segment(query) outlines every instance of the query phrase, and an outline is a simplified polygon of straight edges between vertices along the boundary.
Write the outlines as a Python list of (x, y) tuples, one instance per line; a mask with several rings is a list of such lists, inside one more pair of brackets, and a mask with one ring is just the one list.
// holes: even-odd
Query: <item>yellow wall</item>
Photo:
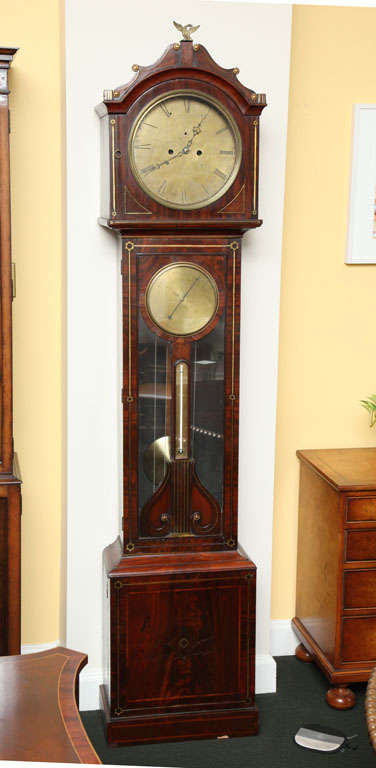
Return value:
[(62, 536), (65, 480), (64, 476), (65, 434), (63, 359), (64, 341), (63, 309), (64, 305), (64, 237), (63, 110), (62, 17), (60, 0), (2, 0), (1, 25), (1, 44), (20, 46), (10, 72), (12, 212), (13, 258), (17, 266), (17, 297), (13, 305), (14, 331), (14, 404), (15, 448), (19, 456), (23, 481), (22, 552), (22, 643), (36, 643), (63, 640), (64, 606)]
[[(275, 493), (272, 617), (287, 618), (294, 614), (298, 478), (297, 448), (375, 445), (376, 433), (369, 430), (366, 412), (357, 404), (361, 397), (376, 390), (376, 368), (374, 347), (376, 267), (345, 266), (353, 103), (376, 102), (376, 9), (298, 6), (293, 9), (293, 24), (281, 308)], [(14, 305), (15, 443), (23, 474), (23, 540), (22, 643), (37, 643), (64, 639), (65, 408), (64, 311), (65, 304), (64, 155), (64, 85), (62, 0), (2, 0), (1, 43), (21, 46), (11, 69), (13, 257), (17, 264), (17, 297)]]
[(298, 6), (293, 8), (293, 21), (282, 279), (275, 490), (272, 614), (273, 618), (288, 618), (294, 614), (295, 594), (298, 482), (298, 462), (295, 456), (296, 449), (303, 448), (367, 446), (376, 444), (376, 431), (369, 430), (367, 413), (359, 405), (359, 398), (376, 391), (376, 361), (374, 340), (376, 324), (376, 266), (345, 266), (352, 127), (352, 108), (354, 103), (376, 103), (376, 9)]

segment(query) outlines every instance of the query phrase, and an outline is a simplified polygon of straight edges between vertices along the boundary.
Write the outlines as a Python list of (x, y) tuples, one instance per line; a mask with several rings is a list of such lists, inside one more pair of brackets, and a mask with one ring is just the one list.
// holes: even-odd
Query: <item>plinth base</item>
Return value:
[(217, 738), (226, 736), (233, 737), (256, 735), (258, 731), (258, 710), (255, 705), (237, 709), (202, 710), (198, 711), (173, 714), (172, 713), (149, 715), (132, 715), (127, 717), (111, 718), (108, 701), (106, 687), (102, 685), (100, 689), (101, 708), (104, 716), (106, 737), (109, 744), (113, 746), (120, 745), (184, 740)]

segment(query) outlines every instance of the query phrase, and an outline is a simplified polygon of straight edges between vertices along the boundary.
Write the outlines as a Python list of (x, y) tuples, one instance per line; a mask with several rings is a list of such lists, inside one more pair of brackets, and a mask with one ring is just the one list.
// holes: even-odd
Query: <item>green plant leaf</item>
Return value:
[(370, 427), (373, 427), (376, 423), (376, 394), (372, 394), (366, 399), (360, 401), (361, 405), (367, 410), (371, 417), (370, 422)]

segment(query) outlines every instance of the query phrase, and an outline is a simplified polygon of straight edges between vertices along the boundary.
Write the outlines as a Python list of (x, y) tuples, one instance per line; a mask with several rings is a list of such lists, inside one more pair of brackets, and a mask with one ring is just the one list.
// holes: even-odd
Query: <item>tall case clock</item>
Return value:
[(258, 214), (259, 117), (266, 103), (265, 97), (239, 84), (237, 68), (226, 70), (214, 62), (205, 48), (189, 39), (191, 26), (179, 26), (185, 39), (171, 45), (156, 63), (147, 67), (133, 66), (134, 78), (128, 85), (104, 93), (104, 101), (96, 108), (101, 121), (102, 161), (102, 198), (100, 223), (115, 232), (122, 240), (123, 311), (123, 370), (124, 500), (123, 537), (105, 549), (105, 613), (106, 681), (100, 690), (108, 741), (117, 744), (255, 734), (259, 718), (254, 701), (255, 566), (237, 543), (240, 274), (242, 233), (261, 224)]

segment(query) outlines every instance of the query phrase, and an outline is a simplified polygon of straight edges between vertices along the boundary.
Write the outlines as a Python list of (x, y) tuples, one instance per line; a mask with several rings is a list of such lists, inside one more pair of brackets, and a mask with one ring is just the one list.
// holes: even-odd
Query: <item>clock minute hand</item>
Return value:
[[(183, 148), (172, 157), (168, 160), (163, 162), (168, 164), (180, 157), (189, 152), (192, 144), (195, 138), (201, 131), (201, 125), (203, 121), (207, 116), (208, 112), (207, 114), (203, 116), (198, 124), (191, 129), (193, 134), (191, 138)], [(162, 165), (163, 163), (158, 164)]]
[(205, 119), (207, 115), (204, 115), (196, 126), (194, 126), (192, 130), (193, 134), (191, 138), (183, 148), (172, 157), (147, 167), (148, 168), (143, 170), (149, 173), (157, 170), (164, 165), (170, 164), (171, 162), (189, 152), (194, 139), (201, 131), (201, 124)]
[(194, 286), (200, 279), (200, 277), (197, 277), (176, 305), (172, 312), (168, 315), (168, 319), (171, 320), (174, 314), (178, 308), (183, 302)]

